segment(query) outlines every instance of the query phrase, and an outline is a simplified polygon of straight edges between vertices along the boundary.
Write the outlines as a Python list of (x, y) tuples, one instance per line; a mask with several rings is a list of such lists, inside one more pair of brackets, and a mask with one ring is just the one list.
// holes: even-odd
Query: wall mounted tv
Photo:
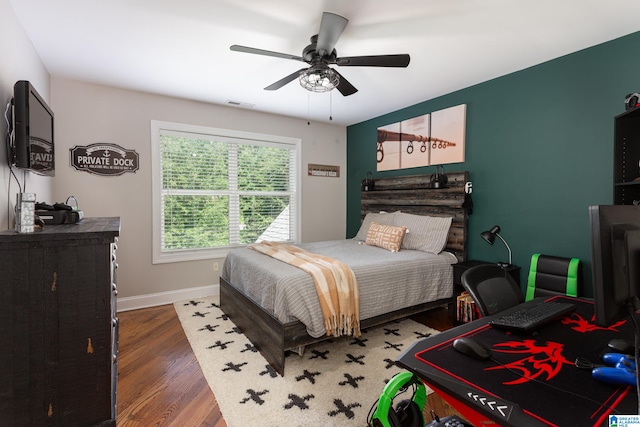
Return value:
[(14, 86), (13, 109), (13, 139), (11, 143), (11, 150), (12, 164), (18, 168), (29, 170), (39, 174), (53, 176), (55, 171), (54, 140), (54, 113), (29, 81), (20, 80)]

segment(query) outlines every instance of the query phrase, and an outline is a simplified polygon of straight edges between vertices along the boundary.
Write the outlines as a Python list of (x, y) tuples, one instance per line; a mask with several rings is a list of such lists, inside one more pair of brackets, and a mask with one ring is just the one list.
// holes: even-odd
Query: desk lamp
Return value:
[(492, 227), (489, 231), (485, 231), (481, 233), (481, 237), (487, 242), (491, 245), (493, 245), (495, 240), (496, 235), (503, 242), (507, 249), (509, 254), (509, 259), (508, 263), (500, 262), (496, 263), (501, 267), (506, 268), (512, 265), (512, 255), (510, 247), (507, 243), (499, 233), (501, 231), (500, 227), (496, 225), (496, 226)]

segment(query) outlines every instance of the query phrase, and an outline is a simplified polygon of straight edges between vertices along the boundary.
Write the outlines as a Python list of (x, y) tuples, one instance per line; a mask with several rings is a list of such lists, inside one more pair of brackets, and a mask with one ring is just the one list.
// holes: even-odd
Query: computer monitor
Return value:
[(591, 238), (592, 269), (596, 324), (600, 326), (607, 327), (628, 316), (631, 310), (637, 310), (640, 293), (640, 206), (632, 205), (600, 205), (589, 207)]

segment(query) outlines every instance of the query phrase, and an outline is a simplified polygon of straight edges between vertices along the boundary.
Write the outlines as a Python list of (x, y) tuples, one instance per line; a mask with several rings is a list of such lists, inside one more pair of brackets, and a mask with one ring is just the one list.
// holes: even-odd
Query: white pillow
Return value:
[(399, 211), (391, 213), (384, 212), (376, 213), (367, 213), (357, 234), (354, 239), (362, 241), (365, 241), (367, 236), (368, 231), (371, 224), (374, 221), (379, 224), (386, 225), (393, 225), (394, 217)]
[(413, 249), (431, 253), (438, 254), (443, 250), (446, 245), (449, 231), (452, 221), (452, 217), (440, 217), (416, 215), (398, 212), (394, 217), (394, 226), (406, 226), (407, 230), (404, 238), (402, 242), (402, 249)]

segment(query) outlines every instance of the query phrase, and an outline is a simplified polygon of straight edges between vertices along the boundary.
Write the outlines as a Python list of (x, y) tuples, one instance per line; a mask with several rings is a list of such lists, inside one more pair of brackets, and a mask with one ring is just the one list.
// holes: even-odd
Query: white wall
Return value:
[[(0, 104), (2, 111), (2, 117), (0, 121), (0, 135), (2, 135), (2, 145), (0, 149), (0, 230), (5, 230), (14, 227), (14, 219), (13, 210), (15, 206), (16, 194), (19, 190), (15, 179), (10, 178), (5, 142), (7, 127), (4, 117), (5, 107), (13, 95), (13, 86), (17, 80), (29, 80), (46, 101), (50, 103), (49, 75), (34, 48), (14, 14), (12, 7), (8, 0), (0, 0)], [(36, 193), (38, 200), (45, 201), (51, 197), (51, 185), (54, 179), (33, 174), (17, 171), (16, 173), (22, 185), (23, 175), (26, 180), (26, 191)]]
[[(166, 298), (181, 297), (173, 291), (217, 285), (219, 281), (218, 273), (213, 271), (213, 261), (218, 262), (221, 268), (223, 259), (153, 265), (152, 260), (152, 217), (150, 120), (160, 120), (300, 138), (302, 139), (302, 167), (305, 172), (309, 163), (335, 165), (340, 166), (340, 178), (310, 177), (303, 173), (302, 186), (302, 242), (343, 239), (346, 232), (346, 127), (313, 122), (256, 112), (245, 109), (207, 104), (73, 81), (61, 78), (51, 77), (51, 105), (55, 113), (56, 137), (56, 176), (54, 180), (53, 201), (63, 201), (70, 195), (75, 195), (85, 216), (121, 216), (121, 234), (118, 247), (118, 284), (121, 301), (137, 296), (170, 293)], [(99, 142), (112, 143), (138, 152), (140, 160), (140, 170), (115, 177), (105, 177), (75, 170), (70, 164), (69, 150), (77, 145), (84, 146)], [(145, 306), (150, 299), (138, 301)]]

